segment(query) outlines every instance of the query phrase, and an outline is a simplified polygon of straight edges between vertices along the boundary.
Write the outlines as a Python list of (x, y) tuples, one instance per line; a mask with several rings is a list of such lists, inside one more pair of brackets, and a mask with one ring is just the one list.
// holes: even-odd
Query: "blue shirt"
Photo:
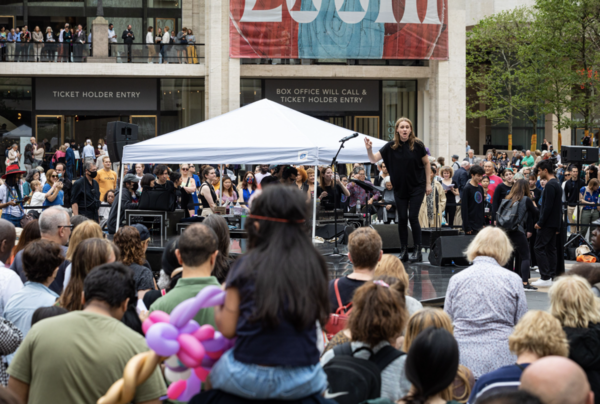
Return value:
[[(58, 195), (54, 201), (50, 201), (47, 199), (44, 200), (43, 206), (57, 206), (55, 205), (61, 206), (63, 205), (63, 201), (64, 193), (61, 189), (58, 194)], [(49, 192), (51, 188), (51, 184), (45, 183), (44, 187), (42, 192), (45, 193)]]
[(12, 42), (17, 39), (17, 35), (15, 34), (13, 35), (10, 31), (7, 36), (7, 40), (10, 42)]
[(21, 42), (21, 33), (19, 32), (20, 33), (15, 33), (16, 41), (17, 42)]
[[(600, 190), (597, 190), (592, 193), (590, 193), (586, 188), (588, 187), (582, 187), (580, 190), (580, 194), (584, 196), (584, 200), (587, 202), (598, 203), (598, 198), (600, 194)], [(598, 208), (595, 206), (585, 206), (584, 205), (583, 210), (593, 210)]]
[(471, 393), (468, 403), (473, 404), (477, 401), (495, 394), (518, 390), (520, 384), (520, 380), (523, 370), (530, 364), (512, 364), (514, 365), (505, 366), (489, 373), (485, 374), (478, 379)]
[[(193, 194), (192, 192), (192, 197), (194, 204), (198, 204), (199, 202), (198, 197), (196, 192), (194, 192)], [(196, 187), (198, 187), (201, 183), (198, 175), (194, 174), (193, 175), (193, 179), (194, 179), (196, 183)], [(196, 216), (198, 214), (199, 206), (195, 206), (195, 212)]]
[(31, 328), (32, 317), (35, 310), (41, 307), (46, 307), (53, 306), (59, 297), (59, 295), (47, 287), (40, 283), (27, 281), (22, 289), (12, 295), (5, 308), (3, 317), (12, 322), (23, 334), (24, 339)]

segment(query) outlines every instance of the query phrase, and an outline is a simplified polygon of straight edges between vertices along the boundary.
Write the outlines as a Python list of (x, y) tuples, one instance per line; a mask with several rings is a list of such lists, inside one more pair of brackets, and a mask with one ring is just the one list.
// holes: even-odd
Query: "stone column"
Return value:
[(448, 20), (449, 50), (449, 61), (430, 61), (431, 75), (429, 90), (429, 95), (431, 100), (430, 117), (430, 140), (428, 146), (433, 157), (444, 156), (448, 162), (453, 154), (465, 156), (466, 128), (466, 22), (465, 0), (449, 0)]
[(229, 59), (229, 0), (205, 0), (206, 33), (205, 37), (206, 49), (206, 85), (208, 97), (206, 118), (209, 119), (238, 108), (240, 104), (239, 90), (240, 86), (240, 59)]
[(87, 62), (90, 63), (116, 63), (116, 57), (108, 57), (108, 22), (103, 16), (98, 16), (92, 23), (92, 47), (93, 57), (88, 57)]

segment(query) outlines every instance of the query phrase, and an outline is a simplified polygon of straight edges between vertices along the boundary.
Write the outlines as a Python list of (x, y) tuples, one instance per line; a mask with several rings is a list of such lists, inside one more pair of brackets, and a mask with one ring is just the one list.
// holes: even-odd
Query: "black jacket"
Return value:
[[(122, 40), (123, 38), (124, 43), (128, 44), (132, 44), (134, 42), (135, 38), (133, 31), (127, 30), (125, 30), (122, 35)], [(132, 36), (128, 36), (128, 33), (131, 33)]]
[(461, 199), (462, 197), (462, 192), (465, 185), (469, 182), (470, 178), (470, 177), (466, 170), (462, 167), (461, 166), (454, 174), (452, 180), (455, 185), (458, 189), (460, 193)]
[(600, 324), (596, 324), (590, 323), (588, 328), (577, 328), (563, 327), (569, 342), (569, 358), (582, 367), (586, 374), (592, 390), (595, 396), (595, 403), (600, 404)]
[[(117, 190), (115, 194), (115, 200), (112, 205), (107, 223), (107, 227), (109, 234), (115, 234), (116, 232), (117, 217), (118, 207), (118, 198), (121, 190)], [(138, 204), (132, 202), (132, 198), (131, 194), (127, 189), (123, 189), (123, 192), (121, 200), (121, 208), (120, 219), (122, 223), (125, 219), (125, 209), (138, 209)]]

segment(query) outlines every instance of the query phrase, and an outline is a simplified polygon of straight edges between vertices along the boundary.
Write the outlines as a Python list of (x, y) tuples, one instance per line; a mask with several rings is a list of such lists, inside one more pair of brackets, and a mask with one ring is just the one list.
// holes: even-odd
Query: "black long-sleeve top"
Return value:
[(578, 179), (577, 181), (569, 180), (566, 182), (564, 190), (565, 194), (565, 199), (569, 206), (575, 206), (579, 200), (580, 193), (580, 189), (585, 186), (585, 181)]
[(463, 228), (466, 233), (473, 230), (477, 231), (482, 229), (484, 225), (484, 196), (483, 188), (479, 185), (476, 187), (469, 182), (465, 186), (463, 190), (461, 214), (463, 221)]
[(540, 212), (540, 216), (537, 223), (540, 228), (554, 228), (556, 229), (560, 228), (562, 221), (562, 189), (559, 182), (554, 178), (547, 182), (542, 195), (543, 203)]

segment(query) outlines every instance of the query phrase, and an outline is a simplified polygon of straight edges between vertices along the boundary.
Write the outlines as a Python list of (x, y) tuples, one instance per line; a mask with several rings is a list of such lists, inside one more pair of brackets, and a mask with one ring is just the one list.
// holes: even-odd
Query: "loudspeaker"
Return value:
[(126, 123), (119, 121), (114, 122), (109, 122), (107, 125), (107, 134), (105, 140), (110, 158), (112, 162), (122, 161), (123, 147), (126, 145), (138, 143), (138, 125)]
[(315, 235), (322, 238), (326, 240), (330, 240), (334, 238), (339, 236), (344, 233), (346, 226), (344, 222), (338, 222), (337, 227), (337, 234), (335, 228), (335, 224), (331, 224), (317, 225), (315, 231)]
[[(400, 251), (401, 247), (397, 225), (373, 225), (373, 227), (382, 238), (382, 248), (384, 253)], [(408, 248), (411, 249), (414, 247), (412, 233), (409, 228), (408, 235)]]
[(599, 158), (599, 150), (597, 147), (585, 146), (561, 146), (561, 159), (562, 163), (581, 163), (586, 164), (597, 163)]
[(458, 236), (459, 232), (458, 229), (442, 228), (422, 228), (422, 245), (428, 247), (432, 249), (435, 241), (440, 237), (454, 236)]
[(434, 266), (439, 266), (451, 264), (453, 260), (456, 265), (462, 265), (467, 266), (469, 264), (463, 254), (463, 253), (467, 248), (470, 243), (475, 237), (474, 235), (466, 235), (462, 236), (457, 236), (439, 237), (434, 243), (429, 256), (429, 263)]

